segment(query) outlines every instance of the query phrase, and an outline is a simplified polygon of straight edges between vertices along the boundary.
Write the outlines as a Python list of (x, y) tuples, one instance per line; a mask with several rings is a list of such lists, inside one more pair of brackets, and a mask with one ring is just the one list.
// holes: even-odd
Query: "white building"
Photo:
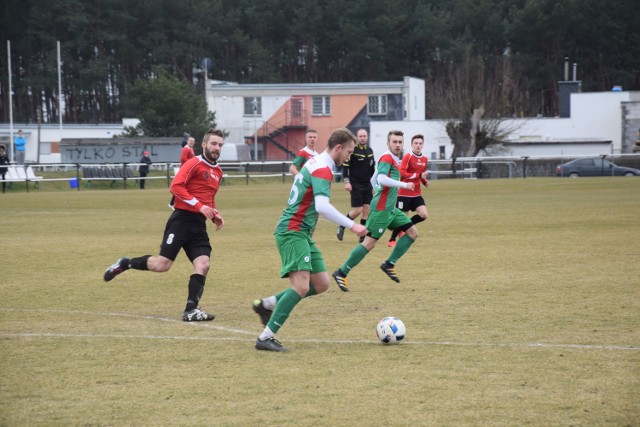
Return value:
[[(425, 120), (424, 80), (408, 77), (398, 82), (387, 82), (285, 85), (245, 85), (212, 83), (207, 94), (208, 107), (216, 112), (219, 126), (231, 132), (228, 142), (240, 145), (249, 144), (253, 150), (254, 137), (259, 140), (260, 159), (264, 159), (264, 147), (282, 156), (302, 146), (301, 136), (306, 128), (313, 127), (319, 130), (321, 141), (325, 141), (331, 129), (339, 126), (356, 127), (369, 127), (371, 145), (378, 157), (386, 150), (386, 135), (390, 129), (403, 130), (408, 150), (411, 135), (422, 134), (426, 137), (424, 152), (432, 159), (450, 158), (453, 147), (445, 130), (446, 120)], [(570, 118), (552, 118), (506, 119), (502, 124), (513, 130), (507, 143), (491, 154), (505, 156), (577, 156), (631, 153), (639, 136), (640, 122), (640, 92), (611, 91), (613, 92), (576, 93), (570, 94)], [(125, 119), (124, 123), (99, 125), (81, 125), (65, 124), (62, 133), (56, 124), (38, 126), (34, 124), (14, 123), (14, 137), (21, 128), (27, 139), (26, 162), (60, 163), (59, 142), (63, 138), (110, 138), (120, 134), (130, 119)], [(277, 122), (280, 116), (287, 117), (289, 140), (286, 133), (271, 138), (269, 131), (278, 129), (278, 124), (267, 131), (267, 124)], [(0, 126), (0, 142), (8, 146), (9, 136), (9, 124), (3, 122)], [(305, 114), (303, 120), (296, 122), (293, 116), (298, 109)], [(254, 115), (252, 102), (254, 98), (260, 102)], [(277, 147), (277, 142), (287, 148)]]
[[(502, 124), (508, 129), (513, 129), (507, 144), (491, 153), (495, 155), (510, 156), (577, 156), (631, 153), (640, 129), (640, 92), (613, 92), (577, 93), (571, 94), (570, 117), (562, 118), (505, 119)], [(386, 148), (386, 135), (390, 129), (400, 129), (405, 133), (406, 149), (412, 135), (421, 134), (425, 136), (424, 152), (434, 159), (450, 158), (453, 148), (445, 129), (446, 121), (442, 120), (371, 122), (370, 137), (374, 151), (379, 156)]]

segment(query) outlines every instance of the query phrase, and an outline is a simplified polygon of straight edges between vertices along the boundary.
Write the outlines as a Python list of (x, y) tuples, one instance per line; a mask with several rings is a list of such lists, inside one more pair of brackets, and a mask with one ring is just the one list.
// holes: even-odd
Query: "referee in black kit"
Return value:
[[(370, 181), (375, 172), (375, 162), (373, 150), (368, 146), (368, 132), (364, 129), (359, 129), (357, 133), (358, 142), (349, 160), (343, 164), (343, 175), (345, 186), (345, 190), (349, 191), (351, 196), (351, 210), (347, 215), (350, 219), (354, 220), (361, 215), (360, 224), (364, 225), (369, 215), (370, 207), (370, 203), (372, 199), (373, 189)], [(338, 240), (343, 241), (345, 228), (339, 225), (336, 232)], [(360, 241), (364, 240), (361, 236)]]

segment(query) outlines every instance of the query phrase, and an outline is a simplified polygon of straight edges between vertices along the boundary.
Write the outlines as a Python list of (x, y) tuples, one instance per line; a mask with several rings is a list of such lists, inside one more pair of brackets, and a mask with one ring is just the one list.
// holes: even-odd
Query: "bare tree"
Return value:
[(518, 116), (517, 110), (520, 103), (521, 95), (524, 91), (519, 88), (517, 74), (513, 68), (508, 54), (489, 58), (475, 54), (468, 50), (460, 63), (448, 62), (439, 76), (432, 76), (428, 88), (429, 116), (447, 119), (446, 130), (454, 147), (451, 158), (454, 164), (457, 157), (474, 157), (491, 147), (504, 141), (518, 127), (505, 125), (504, 118)]

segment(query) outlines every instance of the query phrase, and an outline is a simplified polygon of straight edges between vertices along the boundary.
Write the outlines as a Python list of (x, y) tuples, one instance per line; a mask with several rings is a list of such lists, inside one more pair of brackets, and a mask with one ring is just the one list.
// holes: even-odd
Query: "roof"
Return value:
[(402, 93), (405, 86), (404, 81), (384, 82), (358, 82), (314, 83), (283, 83), (261, 84), (241, 84), (229, 82), (217, 81), (210, 81), (210, 86), (208, 91), (216, 96), (233, 96), (254, 95), (258, 93), (262, 95), (325, 95), (329, 94), (333, 95), (346, 94), (371, 94), (377, 92), (385, 94), (398, 93)]

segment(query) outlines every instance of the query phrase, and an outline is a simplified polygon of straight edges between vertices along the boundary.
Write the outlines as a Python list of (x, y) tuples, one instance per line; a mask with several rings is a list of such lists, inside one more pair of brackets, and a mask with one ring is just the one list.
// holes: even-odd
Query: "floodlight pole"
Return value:
[(8, 151), (10, 163), (14, 161), (14, 141), (13, 132), (14, 134), (13, 125), (13, 101), (12, 78), (11, 51), (11, 47), (10, 40), (7, 40), (8, 71), (8, 84), (9, 106), (10, 131), (9, 138), (9, 147)]
[[(61, 48), (60, 41), (57, 41), (57, 62), (58, 84), (59, 108), (59, 120), (60, 140), (61, 142), (63, 135), (63, 99), (61, 79)], [(38, 163), (39, 161), (39, 152), (40, 154), (39, 145), (39, 140), (38, 143)]]
[(256, 97), (254, 97), (252, 103), (253, 110), (254, 114), (254, 161), (258, 161), (258, 137), (257, 132), (258, 134), (257, 121), (257, 116), (258, 102)]

